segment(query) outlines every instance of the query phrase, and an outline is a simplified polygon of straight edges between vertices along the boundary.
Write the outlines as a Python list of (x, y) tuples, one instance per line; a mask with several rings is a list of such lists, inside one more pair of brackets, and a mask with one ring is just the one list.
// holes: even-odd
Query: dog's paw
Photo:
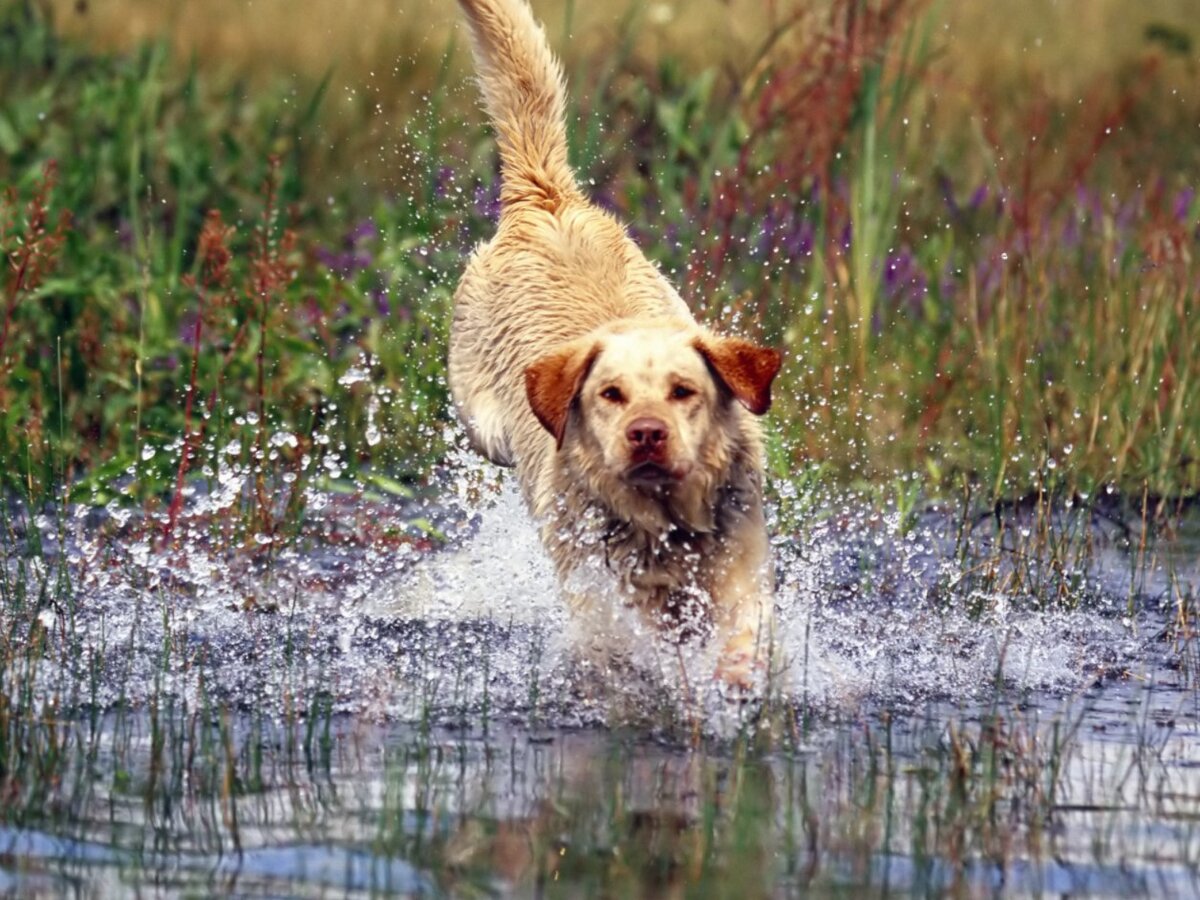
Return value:
[(738, 646), (728, 646), (722, 653), (716, 669), (715, 675), (723, 696), (729, 699), (753, 699), (761, 694), (765, 677), (765, 661), (750, 648)]
[(764, 699), (764, 667), (755, 658), (752, 653), (739, 654), (724, 654), (714, 676), (714, 689), (707, 711), (707, 723), (714, 733), (722, 738), (731, 739), (746, 732), (746, 728), (753, 728), (760, 716)]

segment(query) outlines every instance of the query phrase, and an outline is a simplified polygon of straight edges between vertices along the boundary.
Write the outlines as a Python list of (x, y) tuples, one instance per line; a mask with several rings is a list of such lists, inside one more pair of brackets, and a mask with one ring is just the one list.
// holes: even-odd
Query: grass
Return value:
[[(596, 93), (582, 95), (573, 146), (601, 201), (620, 210), (644, 245), (706, 316), (784, 346), (790, 360), (776, 392), (781, 474), (807, 460), (841, 483), (867, 485), (917, 474), (933, 493), (952, 491), (964, 476), (999, 499), (1027, 495), (1054, 469), (1082, 496), (1113, 484), (1125, 494), (1190, 495), (1197, 486), (1195, 321), (1196, 160), (1176, 160), (1155, 136), (1196, 98), (1179, 95), (1180, 49), (1126, 51), (1138, 77), (1098, 81), (1081, 108), (1030, 79), (1019, 103), (1001, 112), (987, 95), (958, 122), (948, 122), (940, 8), (913, 1), (856, 14), (851, 2), (779, 19), (745, 76), (733, 84), (713, 70), (695, 77), (668, 58), (650, 69), (626, 41), (601, 64)], [(48, 460), (61, 460), (69, 481), (103, 499), (114, 474), (132, 469), (139, 502), (174, 475), (206, 469), (156, 451), (195, 442), (197, 405), (204, 407), (206, 446), (263, 450), (268, 434), (292, 434), (277, 456), (297, 465), (319, 429), (345, 472), (367, 464), (411, 479), (428, 470), (445, 447), (431, 423), (448, 419), (442, 369), (448, 301), (465, 249), (489, 232), (495, 188), (487, 138), (459, 121), (463, 93), (446, 66), (428, 88), (425, 108), (394, 129), (382, 200), (362, 184), (323, 199), (313, 169), (334, 164), (322, 151), (324, 89), (249, 94), (170, 61), (161, 43), (126, 56), (96, 55), (61, 37), (36, 5), (8, 3), (4, 178), (13, 186), (5, 220), (9, 263), (47, 242), (38, 285), (6, 288), (6, 390), (12, 412), (0, 438), (10, 482), (45, 492), (55, 479)], [(204, 286), (204, 224), (211, 211), (223, 217), (228, 284)], [(255, 284), (268, 242), (287, 236), (267, 301)], [(367, 404), (353, 373), (365, 365), (376, 388)], [(59, 169), (53, 190), (38, 175), (51, 159)]]
[[(320, 462), (329, 446), (350, 466), (371, 449), (359, 404), (339, 401), (363, 390), (344, 377), (355, 365), (388, 369), (374, 395), (395, 389), (398, 400), (374, 416), (373, 429), (392, 438), (380, 451), (401, 475), (423, 469), (431, 445), (423, 430), (444, 410), (445, 390), (437, 381), (450, 283), (436, 269), (458, 245), (456, 220), (471, 219), (461, 208), (449, 209), (436, 171), (416, 173), (414, 202), (327, 225), (328, 243), (301, 240), (296, 230), (316, 214), (299, 199), (305, 129), (320, 98), (319, 90), (296, 109), (285, 96), (263, 104), (207, 96), (194, 71), (178, 78), (165, 73), (161, 46), (127, 58), (90, 57), (63, 43), (28, 6), (7, 4), (5, 89), (10, 190), (4, 209), (4, 252), (15, 274), (6, 284), (3, 446), (6, 486), (36, 498), (48, 495), (64, 473), (75, 494), (108, 503), (122, 472), (137, 476), (124, 485), (141, 499), (164, 490), (178, 472), (216, 472), (194, 460), (178, 466), (180, 445), (211, 454), (241, 441), (240, 465), (252, 468), (251, 450), (278, 436), (271, 458)], [(62, 159), (54, 181), (41, 173), (49, 159)], [(32, 253), (39, 265), (28, 273), (22, 261)], [(50, 352), (60, 342), (63, 362)]]
[[(460, 525), (428, 502), (429, 493), (470, 495), (458, 517), (469, 521), (488, 477), (461, 479), (443, 369), (451, 295), (467, 251), (490, 233), (497, 211), (494, 153), (448, 31), (371, 29), (362, 56), (328, 72), (329, 48), (362, 31), (366, 7), (328, 31), (238, 19), (185, 4), (127, 7), (174, 23), (174, 40), (124, 45), (115, 12), (0, 0), (0, 315), (0, 841), (51, 839), (51, 850), (13, 851), (34, 881), (112, 870), (124, 886), (159, 877), (194, 890), (274, 887), (269, 850), (298, 843), (312, 852), (280, 864), (290, 879), (306, 865), (362, 890), (632, 892), (972, 893), (1004, 876), (1063, 891), (1057, 853), (1105, 884), (1162, 863), (1123, 841), (1153, 825), (1170, 836), (1167, 877), (1195, 884), (1194, 784), (1173, 782), (1156, 692), (1119, 724), (1078, 702), (1010, 694), (1004, 671), (984, 703), (839, 706), (809, 687), (809, 633), (789, 647), (803, 686), (773, 683), (766, 702), (715, 741), (700, 693), (646, 698), (567, 677), (544, 662), (552, 623), (376, 623), (354, 606), (371, 577), (409, 565)], [(691, 36), (703, 17), (596, 7), (613, 40), (572, 53), (572, 151), (599, 202), (618, 211), (703, 317), (786, 350), (768, 440), (784, 593), (812, 595), (812, 625), (944, 621), (949, 654), (1006, 618), (1092, 616), (1163, 630), (1161, 647), (1185, 691), (1196, 688), (1196, 587), (1174, 547), (1200, 487), (1196, 246), (1200, 235), (1193, 36), (1183, 3), (1045, 10), (1019, 56), (980, 53), (970, 36), (993, 27), (979, 7), (834, 0), (817, 8), (728, 6), (732, 37), (718, 66)], [(1114, 545), (1129, 566), (1119, 595), (1095, 574)], [(1130, 662), (1115, 649), (1084, 665), (1104, 684)], [(396, 52), (406, 98), (370, 73)], [(610, 733), (559, 727), (572, 714), (614, 726)], [(1104, 41), (1065, 43), (1083, 15)], [(265, 59), (244, 79), (215, 63)], [(1113, 748), (1091, 739), (1094, 727), (1121, 733)], [(586, 30), (568, 15), (550, 33)]]

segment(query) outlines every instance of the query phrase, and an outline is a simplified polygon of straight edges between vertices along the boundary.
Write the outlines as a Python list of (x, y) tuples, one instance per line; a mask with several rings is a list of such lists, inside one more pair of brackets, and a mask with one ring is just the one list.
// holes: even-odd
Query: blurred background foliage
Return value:
[[(1200, 366), (1197, 312), (1200, 157), (1197, 27), (1185, 0), (973, 4), (909, 0), (613, 3), (535, 3), (572, 82), (572, 154), (598, 202), (617, 211), (703, 316), (783, 347), (787, 356), (771, 427), (771, 463), (782, 480), (813, 471), (852, 485), (915, 479), (930, 493), (978, 485), (996, 499), (1042, 490), (1190, 495), (1200, 487)], [(185, 484), (215, 479), (230, 457), (257, 472), (259, 494), (370, 471), (397, 490), (425, 476), (451, 440), (443, 365), (450, 299), (467, 251), (488, 234), (497, 212), (494, 160), (450, 0), (375, 2), (0, 0), (0, 237), (7, 260), (0, 353), (0, 471), (7, 487), (37, 497), (64, 483), (79, 497), (173, 504)]]

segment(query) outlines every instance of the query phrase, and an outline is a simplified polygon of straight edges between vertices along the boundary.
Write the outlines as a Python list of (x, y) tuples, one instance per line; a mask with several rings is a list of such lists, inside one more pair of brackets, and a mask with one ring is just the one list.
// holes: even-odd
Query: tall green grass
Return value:
[[(441, 377), (448, 301), (457, 260), (473, 229), (470, 211), (433, 155), (438, 132), (415, 129), (399, 157), (410, 169), (399, 181), (406, 193), (354, 208), (307, 195), (303, 173), (309, 146), (320, 142), (313, 124), (322, 86), (302, 96), (281, 92), (250, 98), (236, 82), (209, 82), (165, 65), (159, 44), (124, 57), (93, 56), (60, 39), (30, 3), (0, 5), (1, 181), (9, 186), (0, 209), (0, 235), (8, 273), (3, 284), (0, 449), (4, 488), (38, 501), (66, 482), (73, 498), (94, 502), (178, 498), (180, 476), (212, 484), (229, 453), (247, 470), (271, 460), (278, 475), (303, 470), (334, 478), (368, 461), (404, 479), (422, 473), (441, 450), (446, 393)], [(457, 180), (473, 194), (471, 178)]]
[[(1051, 474), (1083, 496), (1112, 484), (1126, 493), (1188, 494), (1197, 487), (1196, 291), (1194, 169), (1156, 170), (1152, 110), (1171, 87), (1174, 69), (1148, 61), (1138, 82), (1114, 81), (1079, 111), (1033, 91), (1001, 115), (984, 96), (975, 121), (949, 124), (933, 116), (936, 46), (928, 4), (864, 5), (847, 1), (784, 21), (746, 78), (734, 84), (716, 71), (691, 79), (667, 59), (650, 71), (620, 50), (575, 78), (572, 147), (599, 201), (621, 211), (640, 240), (708, 319), (783, 345), (788, 354), (775, 414), (781, 472), (812, 463), (840, 482), (867, 484), (917, 473), (931, 491), (951, 491), (962, 477), (986, 486), (994, 499), (1027, 494)], [(331, 198), (310, 182), (323, 92), (257, 93), (166, 64), (161, 44), (124, 56), (91, 55), (59, 37), (31, 4), (4, 3), (0, 178), (11, 186), (3, 224), (8, 261), (45, 244), (45, 269), (36, 285), (5, 285), (10, 322), (1, 387), (7, 400), (0, 442), (7, 488), (46, 493), (59, 459), (77, 495), (106, 500), (126, 473), (124, 492), (169, 493), (204, 415), (204, 447), (262, 448), (272, 434), (290, 435), (276, 458), (336, 456), (344, 473), (366, 464), (409, 478), (427, 470), (445, 449), (440, 423), (449, 420), (442, 370), (449, 299), (467, 249), (490, 231), (495, 185), (490, 141), (444, 70), (423, 111), (396, 129), (384, 151), (397, 165), (382, 194), (365, 185)], [(221, 215), (229, 281), (217, 290), (202, 285), (204, 221), (211, 210)], [(289, 236), (267, 299), (254, 284), (269, 243)], [(58, 168), (53, 186), (39, 179), (51, 159)]]

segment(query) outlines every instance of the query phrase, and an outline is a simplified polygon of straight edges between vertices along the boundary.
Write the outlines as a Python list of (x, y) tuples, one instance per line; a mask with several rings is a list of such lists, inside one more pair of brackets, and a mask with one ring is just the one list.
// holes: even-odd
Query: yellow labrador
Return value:
[(653, 620), (686, 635), (716, 630), (722, 648), (718, 674), (729, 683), (748, 687), (765, 654), (772, 605), (773, 579), (761, 499), (761, 439), (755, 418), (770, 408), (770, 386), (780, 366), (779, 353), (737, 338), (719, 336), (698, 325), (677, 292), (635, 246), (617, 220), (587, 201), (568, 163), (562, 73), (525, 0), (459, 0), (468, 20), (482, 92), (500, 146), (502, 211), (496, 236), (476, 250), (456, 292), (448, 375), (454, 402), (476, 449), (497, 464), (516, 467), (522, 490), (571, 602), (581, 606), (612, 590)]

